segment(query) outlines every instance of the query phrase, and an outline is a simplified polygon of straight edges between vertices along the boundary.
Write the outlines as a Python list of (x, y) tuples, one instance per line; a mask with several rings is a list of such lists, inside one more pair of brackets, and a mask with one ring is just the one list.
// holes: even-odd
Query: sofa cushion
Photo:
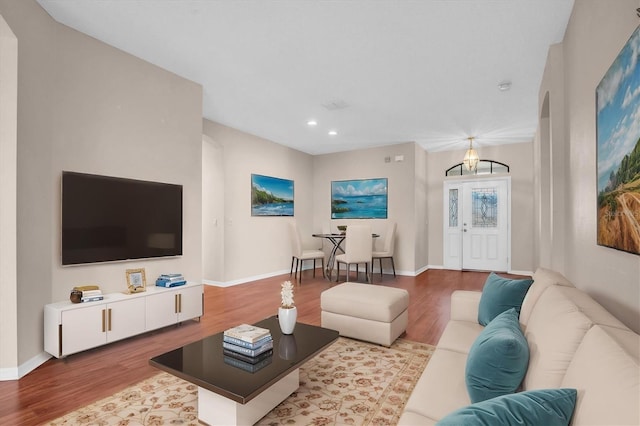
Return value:
[(640, 368), (639, 364), (640, 336), (632, 331), (609, 327), (595, 325), (588, 331), (573, 358), (561, 383), (561, 387), (575, 387), (578, 391), (578, 401), (572, 422), (575, 426), (585, 424), (640, 425)]
[(526, 372), (529, 359), (529, 348), (520, 328), (517, 311), (512, 308), (497, 316), (480, 334), (473, 344), (469, 352), (465, 372), (465, 379), (470, 399), (473, 403), (514, 392), (519, 386)]
[(447, 324), (437, 345), (438, 348), (446, 349), (466, 354), (468, 354), (471, 347), (477, 338), (484, 329), (485, 328), (476, 322), (459, 321), (450, 320)]
[(478, 323), (485, 326), (499, 314), (512, 308), (515, 308), (516, 312), (520, 313), (522, 302), (527, 292), (533, 281), (530, 279), (510, 279), (502, 277), (492, 272), (487, 278), (483, 288), (479, 306), (478, 319)]
[(585, 293), (575, 287), (555, 286), (549, 286), (539, 298), (532, 313), (525, 331), (530, 350), (530, 360), (526, 376), (523, 383), (524, 389), (553, 388), (560, 386), (567, 369), (578, 347), (589, 329), (595, 324), (601, 324), (622, 329), (627, 329), (623, 324)]
[(533, 276), (533, 283), (530, 287), (523, 301), (520, 316), (520, 321), (525, 327), (528, 324), (531, 313), (540, 296), (549, 286), (556, 285), (573, 287), (573, 284), (569, 281), (561, 274), (555, 271), (543, 268), (538, 268)]
[[(456, 409), (466, 406), (471, 403), (466, 389), (464, 373), (468, 355), (452, 351), (437, 348), (415, 386), (405, 406), (399, 424), (417, 424), (408, 422), (409, 413), (417, 414), (434, 423)], [(427, 424), (426, 420), (418, 424)]]
[(502, 396), (473, 404), (455, 411), (439, 421), (436, 425), (449, 426), (500, 425), (544, 425), (549, 426), (569, 424), (576, 402), (576, 389), (545, 389), (524, 392)]

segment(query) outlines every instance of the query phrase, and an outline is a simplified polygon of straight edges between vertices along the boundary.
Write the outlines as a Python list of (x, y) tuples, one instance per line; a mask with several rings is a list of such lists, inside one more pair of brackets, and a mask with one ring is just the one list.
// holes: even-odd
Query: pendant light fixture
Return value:
[(463, 162), (467, 170), (472, 172), (476, 170), (479, 159), (477, 152), (472, 145), (474, 137), (468, 137), (469, 143), (469, 148), (466, 152), (464, 157)]

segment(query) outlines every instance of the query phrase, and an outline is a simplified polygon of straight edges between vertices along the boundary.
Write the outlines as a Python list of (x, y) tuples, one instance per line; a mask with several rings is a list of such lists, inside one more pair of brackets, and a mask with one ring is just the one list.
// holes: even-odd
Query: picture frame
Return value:
[(388, 178), (374, 178), (372, 179), (364, 179), (333, 181), (331, 183), (331, 219), (386, 219), (388, 216)]
[(146, 291), (146, 276), (144, 268), (138, 268), (136, 269), (127, 269), (126, 272), (127, 285), (129, 293), (138, 293)]
[(251, 216), (294, 216), (294, 181), (292, 180), (256, 174), (251, 174)]
[(637, 125), (640, 114), (640, 61), (635, 60), (640, 42), (640, 25), (633, 33), (603, 77), (596, 89), (596, 152), (597, 174), (597, 244), (603, 246), (634, 254), (640, 255), (640, 179), (640, 126)]

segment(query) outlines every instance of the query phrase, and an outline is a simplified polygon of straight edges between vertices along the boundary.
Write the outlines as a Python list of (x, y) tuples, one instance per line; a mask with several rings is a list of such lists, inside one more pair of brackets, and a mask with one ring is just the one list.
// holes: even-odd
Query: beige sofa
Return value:
[[(522, 384), (522, 390), (557, 388), (577, 388), (576, 407), (571, 421), (571, 425), (640, 425), (640, 336), (629, 329), (589, 296), (576, 288), (559, 273), (541, 268), (533, 275), (534, 282), (525, 296), (520, 315), (520, 323), (529, 346), (530, 356), (527, 372)], [(483, 328), (477, 321), (478, 308), (481, 292), (455, 291), (451, 300), (451, 317), (432, 357), (411, 395), (400, 419), (399, 425), (423, 425), (434, 424), (452, 411), (471, 404), (465, 384), (465, 367), (470, 347)]]

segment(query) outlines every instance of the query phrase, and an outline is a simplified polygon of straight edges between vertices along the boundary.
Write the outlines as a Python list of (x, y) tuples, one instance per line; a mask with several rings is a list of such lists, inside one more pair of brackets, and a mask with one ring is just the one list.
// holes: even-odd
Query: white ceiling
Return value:
[[(415, 141), (430, 152), (465, 148), (468, 136), (476, 136), (476, 147), (532, 141), (537, 125), (537, 97), (549, 46), (562, 41), (574, 0), (367, 0), (340, 1), (296, 0), (37, 0), (53, 18), (62, 23), (202, 85), (205, 118), (314, 155)], [(498, 84), (507, 81), (512, 83), (510, 91), (499, 91)], [(310, 118), (319, 123), (313, 129), (306, 124)], [(327, 134), (331, 128), (339, 132), (335, 137)]]

